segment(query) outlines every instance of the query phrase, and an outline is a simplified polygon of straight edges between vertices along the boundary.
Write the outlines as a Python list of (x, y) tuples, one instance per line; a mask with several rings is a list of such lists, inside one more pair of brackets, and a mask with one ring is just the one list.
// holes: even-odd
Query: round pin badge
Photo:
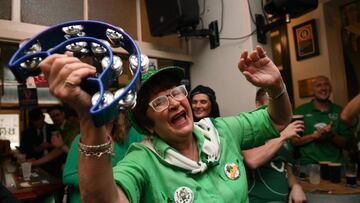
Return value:
[(183, 186), (178, 188), (177, 188), (174, 194), (174, 197), (175, 203), (192, 203), (194, 199), (194, 195), (191, 189), (187, 187)]
[(234, 163), (229, 163), (225, 165), (224, 170), (226, 175), (229, 179), (233, 180), (237, 179), (240, 175), (240, 171), (238, 165)]

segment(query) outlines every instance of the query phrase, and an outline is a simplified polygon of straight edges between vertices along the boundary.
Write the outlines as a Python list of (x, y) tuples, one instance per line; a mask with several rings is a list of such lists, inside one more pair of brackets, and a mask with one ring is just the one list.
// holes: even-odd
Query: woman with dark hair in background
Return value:
[(190, 101), (192, 108), (194, 121), (198, 121), (202, 119), (202, 118), (209, 117), (213, 118), (220, 117), (219, 107), (216, 101), (216, 96), (214, 91), (209, 87), (201, 85), (199, 85), (193, 89), (190, 94)]

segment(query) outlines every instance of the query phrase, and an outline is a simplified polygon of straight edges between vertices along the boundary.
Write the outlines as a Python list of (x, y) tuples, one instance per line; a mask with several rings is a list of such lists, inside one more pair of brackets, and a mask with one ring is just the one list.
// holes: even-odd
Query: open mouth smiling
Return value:
[(186, 113), (183, 109), (183, 111), (181, 111), (175, 115), (171, 118), (171, 123), (174, 125), (179, 125), (184, 123), (185, 121), (186, 123)]

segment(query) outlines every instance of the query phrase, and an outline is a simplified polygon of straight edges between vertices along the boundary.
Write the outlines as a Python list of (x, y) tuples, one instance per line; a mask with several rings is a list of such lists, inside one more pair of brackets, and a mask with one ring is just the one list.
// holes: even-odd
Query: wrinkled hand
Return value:
[(282, 132), (281, 130), (280, 136), (285, 139), (292, 139), (290, 138), (296, 137), (300, 138), (301, 137), (297, 134), (300, 132), (303, 132), (304, 130), (304, 122), (300, 120), (297, 120), (289, 124), (288, 125)]
[(92, 66), (88, 64), (81, 62), (78, 58), (74, 57), (68, 52), (64, 54), (54, 54), (48, 57), (43, 61), (39, 65), (47, 80), (49, 84), (49, 89), (52, 94), (59, 99), (71, 105), (75, 109), (77, 110), (80, 116), (88, 113), (89, 109), (91, 105), (90, 95), (84, 91), (80, 88), (80, 84), (82, 80), (96, 73), (96, 69)]
[(250, 53), (247, 51), (242, 52), (238, 66), (239, 69), (243, 74), (249, 82), (256, 86), (261, 87), (267, 88), (279, 83), (282, 81), (280, 72), (273, 62), (266, 55), (264, 51), (261, 47), (257, 46), (255, 50)]
[(287, 202), (292, 203), (301, 203), (306, 201), (306, 197), (305, 194), (302, 189), (300, 185), (297, 184), (293, 185), (293, 186), (289, 195), (289, 201)]

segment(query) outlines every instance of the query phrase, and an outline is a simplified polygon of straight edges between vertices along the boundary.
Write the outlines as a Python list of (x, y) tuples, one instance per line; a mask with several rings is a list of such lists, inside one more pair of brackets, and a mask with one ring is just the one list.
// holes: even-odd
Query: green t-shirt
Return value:
[[(182, 188), (186, 187), (191, 190), (194, 198), (194, 202), (248, 202), (246, 173), (243, 163), (243, 158), (240, 153), (242, 149), (246, 149), (263, 144), (265, 140), (279, 136), (279, 134), (272, 124), (271, 120), (266, 110), (257, 110), (249, 113), (242, 113), (238, 116), (212, 119), (212, 122), (219, 133), (221, 155), (219, 161), (215, 164), (208, 166), (208, 169), (199, 174), (193, 174), (181, 168), (169, 164), (163, 159), (169, 146), (160, 139), (154, 138), (153, 144), (159, 156), (142, 144), (138, 143), (131, 145), (124, 159), (119, 162), (114, 168), (114, 177), (117, 183), (123, 190), (126, 194), (130, 202), (174, 202), (174, 194)], [(239, 176), (233, 180), (226, 175), (225, 170), (230, 163), (234, 163), (238, 168)], [(204, 135), (198, 130), (195, 127), (193, 133), (197, 141), (199, 152), (205, 140)], [(206, 160), (205, 154), (201, 152), (199, 159), (205, 162)]]
[[(77, 144), (80, 138), (80, 135), (77, 135), (72, 143), (70, 148), (68, 154), (63, 173), (63, 184), (68, 186), (68, 203), (76, 203), (81, 202), (81, 199), (79, 191), (78, 168), (78, 161), (79, 157), (78, 144)], [(123, 143), (117, 142), (119, 141), (114, 142), (114, 151), (115, 155), (112, 158), (112, 166), (115, 166), (117, 162), (121, 160), (125, 155), (127, 150), (132, 143), (137, 142), (141, 142), (144, 137), (141, 133), (140, 135), (135, 129), (131, 128), (128, 133), (127, 138)]]
[(267, 163), (260, 167), (254, 170), (247, 168), (249, 195), (249, 199), (251, 203), (276, 202), (288, 202), (289, 189), (287, 171), (286, 164), (293, 164), (293, 155), (292, 157), (293, 148), (290, 142), (286, 141), (271, 160)]
[[(350, 129), (340, 122), (340, 115), (342, 108), (334, 103), (330, 103), (330, 106), (328, 110), (323, 112), (315, 108), (313, 101), (312, 101), (295, 109), (294, 114), (299, 114), (304, 115), (304, 136), (311, 134), (316, 130), (316, 127), (328, 124), (332, 121), (333, 127), (333, 132), (350, 140), (352, 136)], [(312, 141), (300, 147), (299, 146), (300, 158), (300, 164), (305, 165), (315, 163), (319, 163), (317, 162), (322, 161), (343, 162), (343, 157), (342, 150), (333, 143), (329, 138), (324, 138), (326, 139)]]

